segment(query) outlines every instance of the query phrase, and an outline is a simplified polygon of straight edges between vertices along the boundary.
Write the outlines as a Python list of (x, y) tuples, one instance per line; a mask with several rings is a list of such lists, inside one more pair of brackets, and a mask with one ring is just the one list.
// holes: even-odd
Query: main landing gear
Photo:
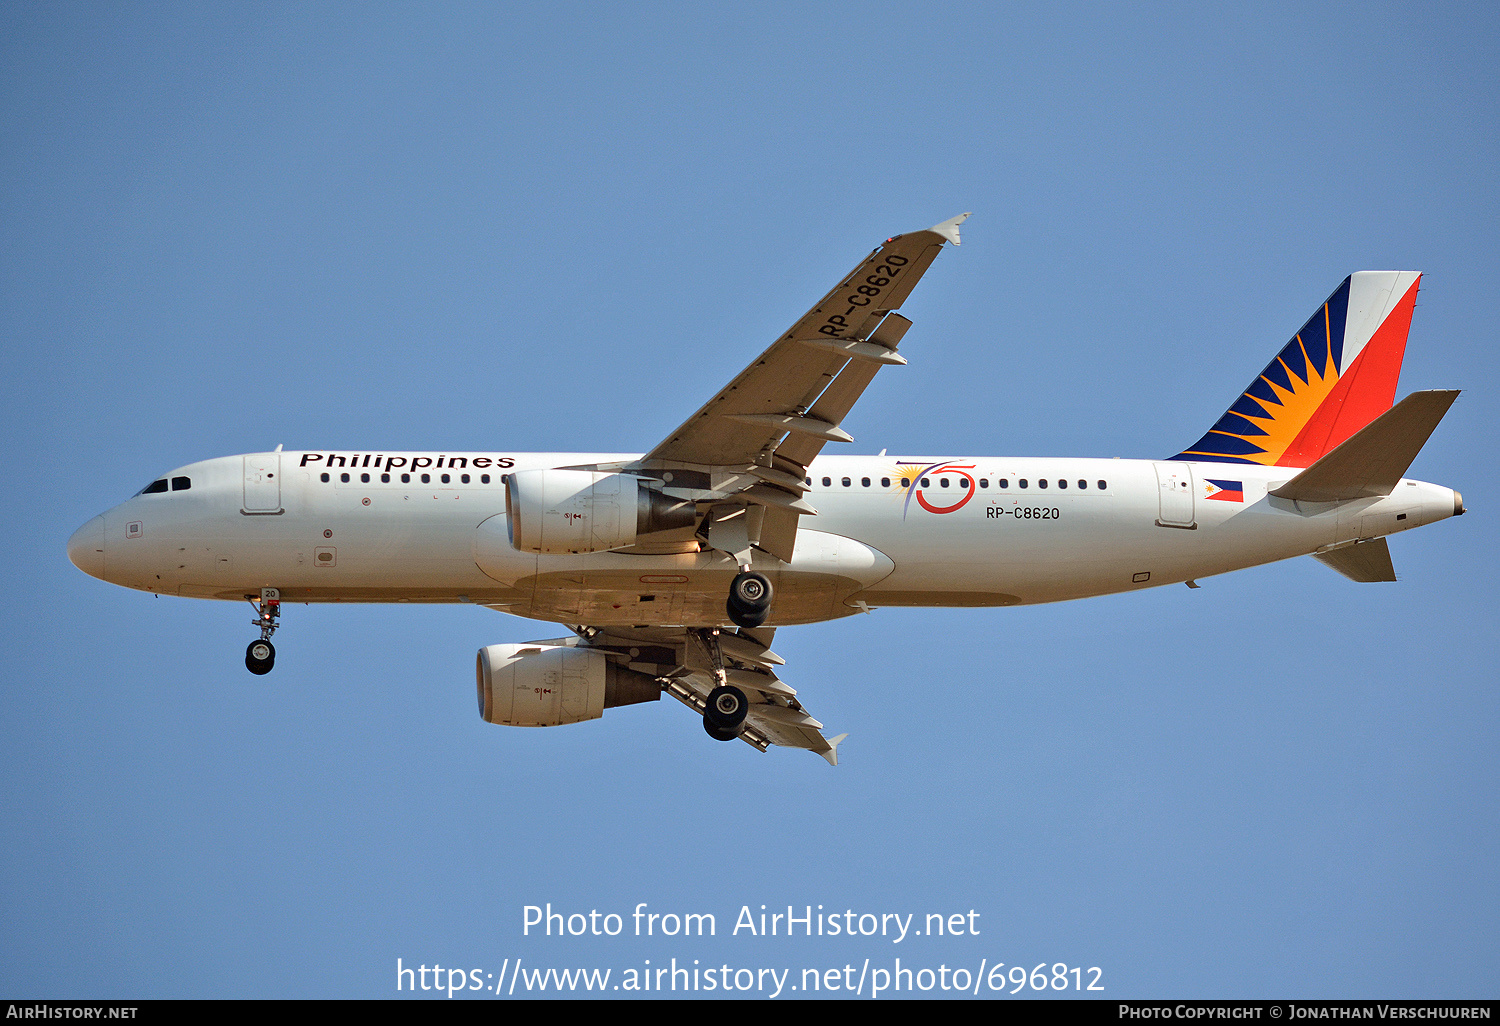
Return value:
[(747, 716), (750, 702), (743, 690), (728, 683), (723, 654), (719, 641), (719, 628), (693, 629), (689, 632), (696, 636), (706, 652), (717, 684), (708, 694), (703, 711), (703, 726), (708, 735), (718, 741), (730, 741), (738, 737)]
[(763, 624), (769, 613), (773, 596), (772, 586), (768, 578), (759, 573), (746, 570), (738, 574), (732, 581), (726, 605), (726, 611), (731, 621), (740, 627), (753, 628)]
[(261, 638), (251, 642), (247, 647), (245, 659), (246, 667), (252, 674), (263, 675), (270, 672), (274, 665), (275, 649), (270, 639), (279, 625), (280, 605), (279, 588), (263, 588), (258, 602), (253, 598), (249, 599), (258, 616), (252, 623), (261, 629)]
[[(718, 643), (718, 628), (701, 632), (700, 636), (709, 654), (718, 685), (708, 694), (703, 715), (704, 730), (715, 740), (728, 741), (738, 737), (749, 710), (749, 700), (741, 689), (728, 683), (722, 652)], [(761, 626), (768, 617), (773, 597), (772, 585), (767, 577), (742, 565), (741, 572), (732, 580), (726, 604), (726, 611), (731, 621), (740, 627), (751, 628)]]

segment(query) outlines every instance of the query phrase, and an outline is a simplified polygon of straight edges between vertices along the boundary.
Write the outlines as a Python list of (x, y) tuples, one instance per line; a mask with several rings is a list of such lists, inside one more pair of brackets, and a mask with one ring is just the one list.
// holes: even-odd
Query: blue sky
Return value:
[[(1493, 298), (1497, 275), (1497, 12), (1492, 5), (924, 5), (9, 5), (0, 17), (0, 281), (9, 555), (0, 572), (5, 645), (0, 990), (29, 997), (395, 996), (395, 962), (498, 973), (504, 965), (638, 969), (670, 962), (784, 968), (1017, 965), (1100, 966), (1105, 997), (1496, 997), (1500, 903), (1494, 552), (1485, 528), (1496, 502)], [(789, 681), (845, 744), (837, 770), (806, 754), (717, 744), (675, 703), (623, 709), (572, 729), (514, 731), (478, 721), (470, 681), (478, 646), (555, 636), (557, 629), (473, 608), (307, 607), (288, 610), (270, 677), (245, 674), (248, 608), (131, 593), (83, 576), (65, 560), (68, 534), (166, 469), (202, 458), (268, 449), (647, 450), (741, 368), (877, 242), (970, 209), (975, 214), (907, 303), (909, 367), (881, 373), (846, 423), (860, 452), (1153, 457), (1195, 440), (1346, 273), (1370, 267), (1426, 271), (1400, 389), (1466, 388), (1410, 473), (1460, 489), (1473, 513), (1393, 540), (1399, 584), (1356, 586), (1307, 558), (1139, 594), (1011, 610), (893, 610), (779, 633)], [(978, 937), (756, 939), (729, 933), (742, 905), (878, 914), (980, 913)], [(524, 906), (714, 913), (714, 939), (523, 937)]]

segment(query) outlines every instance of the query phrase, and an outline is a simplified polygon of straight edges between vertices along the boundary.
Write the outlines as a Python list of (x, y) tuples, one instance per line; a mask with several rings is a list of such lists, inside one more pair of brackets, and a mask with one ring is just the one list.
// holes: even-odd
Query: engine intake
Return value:
[(488, 646), (478, 651), (476, 671), (480, 717), (490, 723), (521, 726), (552, 726), (600, 718), (605, 708), (658, 700), (662, 689), (653, 677), (613, 664), (598, 650), (566, 646), (529, 644)]
[(507, 521), (511, 543), (517, 550), (540, 553), (582, 553), (603, 551), (634, 545), (638, 535), (693, 526), (697, 512), (693, 502), (671, 498), (645, 486), (642, 479), (631, 475), (559, 469), (537, 469), (510, 473), (506, 481)]

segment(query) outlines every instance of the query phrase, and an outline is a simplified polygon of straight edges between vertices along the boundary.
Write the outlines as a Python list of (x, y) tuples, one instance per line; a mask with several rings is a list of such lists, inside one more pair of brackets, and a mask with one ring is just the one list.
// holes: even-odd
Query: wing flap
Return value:
[(785, 563), (792, 562), (800, 519), (800, 515), (793, 510), (774, 507), (767, 507), (764, 514), (758, 544), (761, 549)]
[[(821, 421), (838, 423), (844, 418), (880, 368), (881, 364), (851, 360), (818, 399), (809, 412), (810, 416)], [(777, 449), (777, 454), (807, 467), (823, 448), (824, 440), (815, 435), (790, 435)]]
[(779, 679), (773, 669), (784, 661), (768, 648), (775, 630), (758, 629), (712, 635), (679, 627), (600, 628), (575, 625), (576, 638), (546, 643), (584, 646), (604, 651), (608, 657), (640, 673), (654, 675), (666, 693), (702, 716), (710, 693), (717, 683), (715, 670), (708, 668), (715, 643), (722, 654), (726, 682), (744, 690), (752, 702), (739, 738), (762, 752), (773, 745), (814, 751), (836, 766), (838, 745), (846, 734), (830, 740), (823, 735), (821, 723), (804, 710), (793, 689)]
[(820, 751), (828, 747), (829, 743), (821, 732), (822, 723), (799, 709), (795, 710), (784, 706), (768, 704), (752, 706), (746, 720), (756, 731), (778, 746)]

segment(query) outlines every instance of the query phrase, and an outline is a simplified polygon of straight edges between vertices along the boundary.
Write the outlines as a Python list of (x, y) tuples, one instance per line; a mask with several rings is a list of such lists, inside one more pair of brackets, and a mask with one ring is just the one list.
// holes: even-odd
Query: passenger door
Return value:
[(278, 514), (282, 512), (281, 493), (280, 453), (273, 452), (244, 456), (244, 502), (241, 511), (247, 514)]

